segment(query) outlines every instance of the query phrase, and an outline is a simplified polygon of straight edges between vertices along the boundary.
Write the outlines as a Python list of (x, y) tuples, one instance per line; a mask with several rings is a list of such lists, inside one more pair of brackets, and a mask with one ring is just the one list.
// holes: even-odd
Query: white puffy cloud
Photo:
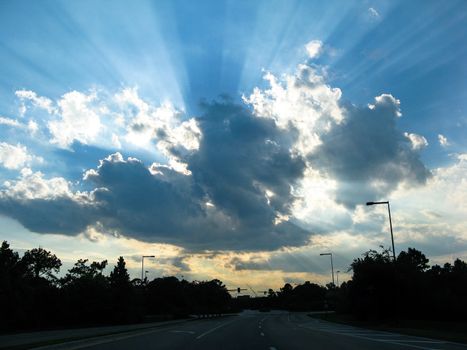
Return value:
[(34, 161), (37, 162), (42, 162), (43, 160), (42, 158), (31, 155), (26, 147), (20, 144), (14, 145), (3, 142), (0, 142), (0, 162), (5, 168), (10, 169), (19, 169), (29, 164)]
[(37, 122), (32, 119), (28, 120), (27, 123), (20, 121), (16, 119), (8, 118), (0, 116), (0, 125), (4, 125), (11, 128), (15, 128), (18, 130), (28, 130), (31, 135), (35, 135), (39, 129), (39, 126)]
[(38, 130), (39, 128), (38, 124), (34, 120), (30, 120), (27, 125), (27, 127), (31, 133), (32, 134), (34, 135)]
[[(50, 114), (54, 112), (55, 108), (52, 101), (48, 98), (42, 96), (38, 96), (34, 91), (28, 90), (19, 90), (15, 92), (15, 93), (18, 98), (24, 103), (25, 101), (29, 101), (36, 107), (46, 110)], [(24, 114), (26, 110), (26, 106), (23, 104), (20, 109), (20, 115)]]
[(190, 174), (187, 169), (187, 165), (180, 160), (186, 154), (199, 148), (199, 142), (201, 134), (197, 121), (193, 118), (187, 120), (183, 120), (183, 112), (177, 109), (169, 103), (164, 103), (160, 106), (154, 106), (144, 100), (139, 96), (136, 88), (127, 88), (115, 95), (116, 102), (126, 113), (125, 117), (128, 123), (125, 139), (128, 142), (144, 148), (151, 148), (154, 142), (159, 152), (167, 158), (170, 166), (181, 173)]
[(443, 136), (445, 135), (439, 134), (438, 135), (438, 139), (439, 143), (442, 147), (446, 147), (450, 145), (450, 143), (448, 141), (447, 137)]
[(338, 124), (344, 119), (339, 103), (342, 91), (338, 88), (333, 88), (326, 84), (325, 79), (314, 67), (302, 64), (298, 68), (295, 75), (286, 75), (281, 82), (272, 73), (267, 73), (264, 78), (269, 82), (270, 88), (266, 90), (255, 88), (250, 96), (243, 97), (244, 101), (252, 106), (257, 117), (272, 118), (281, 129), (295, 128), (298, 133), (298, 138), (294, 146), (295, 151), (301, 154), (309, 154), (320, 142), (320, 135), (331, 129), (333, 124)]
[(20, 122), (15, 119), (8, 118), (0, 116), (0, 125), (4, 125), (12, 127), (21, 127), (22, 125)]
[(417, 150), (423, 149), (424, 148), (428, 146), (428, 142), (425, 137), (422, 136), (414, 133), (409, 133), (405, 132), (404, 135), (406, 137), (409, 139), (412, 145), (412, 149)]
[(384, 93), (380, 95), (375, 97), (375, 103), (373, 104), (368, 104), (368, 107), (373, 110), (378, 105), (383, 107), (387, 107), (392, 108), (393, 105), (395, 109), (395, 113), (397, 117), (401, 117), (402, 115), (400, 108), (400, 100), (391, 95), (391, 94)]
[(305, 45), (305, 48), (310, 59), (317, 58), (321, 53), (323, 49), (323, 45), (322, 41), (318, 40), (312, 40)]
[[(187, 165), (180, 160), (188, 154), (198, 149), (201, 132), (195, 118), (185, 118), (184, 112), (174, 107), (171, 103), (167, 102), (157, 105), (145, 100), (139, 96), (137, 88), (124, 88), (113, 94), (105, 91), (93, 91), (87, 92), (71, 91), (64, 94), (60, 99), (53, 101), (44, 97), (39, 97), (35, 92), (22, 90), (15, 93), (22, 100), (31, 100), (34, 104), (47, 110), (49, 114), (46, 124), (51, 136), (49, 141), (61, 148), (70, 149), (75, 141), (88, 145), (98, 146), (112, 149), (121, 149), (129, 146), (133, 149), (136, 147), (153, 154), (157, 157), (164, 156), (171, 167), (178, 171), (188, 175)], [(1, 118), (0, 123), (16, 126), (29, 130), (31, 134), (35, 134), (39, 129), (39, 125), (36, 120), (32, 119), (25, 124), (6, 118)]]
[(61, 197), (67, 197), (71, 198), (75, 196), (70, 189), (68, 181), (61, 177), (55, 177), (48, 179), (44, 178), (44, 174), (40, 172), (32, 172), (30, 169), (26, 168), (21, 171), (21, 178), (15, 181), (7, 181), (5, 184), (5, 189), (0, 193), (1, 197), (6, 198), (4, 197), (16, 198), (24, 200), (41, 199), (47, 199), (49, 200)]
[(90, 105), (96, 98), (96, 94), (91, 94), (87, 95), (77, 91), (72, 91), (63, 95), (61, 99), (57, 102), (59, 108), (57, 112), (57, 118), (48, 122), (48, 128), (52, 135), (52, 142), (64, 148), (68, 148), (75, 140), (85, 144), (93, 143), (96, 139), (102, 127), (99, 115)]

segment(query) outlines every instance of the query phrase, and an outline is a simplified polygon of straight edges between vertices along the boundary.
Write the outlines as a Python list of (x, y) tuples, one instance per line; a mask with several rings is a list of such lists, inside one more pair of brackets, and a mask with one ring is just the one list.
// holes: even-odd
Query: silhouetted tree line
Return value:
[(289, 283), (285, 283), (284, 286), (277, 291), (270, 289), (267, 291), (266, 295), (253, 298), (248, 297), (244, 298), (240, 297), (232, 301), (236, 309), (257, 309), (261, 311), (267, 311), (273, 309), (280, 309), (294, 311), (320, 311), (326, 309), (327, 302), (326, 298), (329, 292), (330, 284), (326, 287), (307, 281), (302, 284), (299, 284), (294, 287)]
[(278, 291), (269, 290), (268, 295), (260, 298), (240, 299), (235, 301), (240, 308), (251, 308), (265, 310), (276, 308), (294, 311), (305, 311), (336, 310), (337, 312), (351, 314), (359, 319), (373, 322), (382, 320), (395, 319), (415, 319), (457, 321), (464, 320), (467, 316), (467, 263), (459, 259), (455, 260), (453, 264), (447, 263), (442, 266), (437, 265), (429, 266), (429, 261), (423, 253), (414, 248), (410, 248), (406, 251), (401, 251), (394, 263), (390, 250), (383, 249), (381, 251), (371, 250), (365, 253), (359, 258), (354, 259), (349, 270), (353, 272), (352, 279), (337, 286), (331, 283), (323, 286), (308, 282), (294, 286), (287, 283)]
[(389, 251), (384, 249), (380, 252), (373, 250), (367, 252), (360, 258), (354, 259), (351, 265), (353, 276), (351, 280), (342, 284), (333, 295), (333, 302), (339, 312), (350, 313), (359, 319), (373, 321), (391, 319), (430, 319), (455, 321), (464, 320), (467, 315), (467, 263), (459, 259), (455, 260), (453, 264), (446, 263), (442, 266), (437, 265), (429, 266), (429, 261), (423, 253), (413, 248), (409, 248), (406, 252), (402, 250), (394, 262)]
[(0, 247), (0, 330), (39, 329), (50, 327), (85, 326), (102, 324), (139, 322), (145, 319), (155, 319), (181, 317), (196, 313), (223, 313), (229, 310), (231, 296), (220, 280), (190, 282), (173, 277), (157, 278), (151, 281), (137, 279), (131, 280), (124, 260), (121, 256), (108, 277), (102, 274), (107, 265), (107, 261), (93, 262), (81, 259), (61, 278), (56, 277), (62, 264), (56, 256), (47, 250), (40, 248), (29, 250), (21, 257), (9, 247), (5, 240)]
[(163, 319), (186, 316), (190, 314), (223, 313), (249, 307), (265, 311), (273, 308), (299, 311), (335, 309), (339, 312), (352, 314), (361, 320), (410, 319), (463, 320), (467, 315), (467, 263), (459, 259), (450, 264), (429, 266), (429, 261), (423, 253), (413, 248), (401, 252), (394, 263), (389, 250), (371, 250), (351, 262), (352, 279), (337, 286), (331, 283), (325, 287), (308, 281), (294, 287), (287, 282), (278, 292), (270, 289), (265, 297), (232, 299), (225, 286), (218, 280), (189, 282), (172, 277), (157, 278), (151, 281), (138, 279), (131, 280), (124, 260), (121, 256), (108, 277), (103, 274), (108, 261), (94, 262), (81, 259), (61, 278), (56, 277), (62, 264), (54, 254), (41, 248), (30, 249), (21, 257), (4, 241), (0, 248), (0, 330), (30, 329), (138, 322), (145, 320)]

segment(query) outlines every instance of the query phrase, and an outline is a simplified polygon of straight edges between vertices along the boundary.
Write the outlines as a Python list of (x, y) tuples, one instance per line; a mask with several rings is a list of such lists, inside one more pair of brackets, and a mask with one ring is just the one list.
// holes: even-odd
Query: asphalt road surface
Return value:
[(406, 349), (449, 350), (460, 349), (467, 350), (467, 346), (440, 340), (429, 339), (379, 331), (375, 331), (327, 322), (311, 318), (304, 313), (273, 312), (264, 313), (258, 312), (245, 312), (237, 316), (224, 317), (213, 319), (204, 319), (168, 326), (72, 342), (53, 346), (42, 347), (39, 349), (89, 349), (96, 350), (161, 349), (201, 349), (205, 350), (236, 349), (292, 350), (299, 349), (324, 349), (329, 350), (338, 349), (361, 350), (372, 349), (385, 350)]

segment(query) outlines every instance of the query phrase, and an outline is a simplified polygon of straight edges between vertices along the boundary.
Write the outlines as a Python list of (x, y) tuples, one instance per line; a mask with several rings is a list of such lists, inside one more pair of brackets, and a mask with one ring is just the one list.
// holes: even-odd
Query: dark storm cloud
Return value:
[(346, 107), (346, 117), (342, 123), (334, 126), (331, 131), (321, 137), (322, 143), (310, 156), (310, 160), (315, 168), (326, 173), (337, 180), (338, 185), (336, 201), (350, 207), (372, 200), (381, 199), (397, 188), (398, 184), (419, 185), (425, 183), (430, 174), (420, 159), (419, 153), (412, 149), (410, 141), (396, 127), (396, 121), (399, 116), (398, 102), (390, 95), (382, 95), (377, 97), (374, 105), (369, 108), (350, 105)]
[(34, 232), (41, 233), (49, 233), (74, 235), (84, 231), (89, 224), (97, 220), (98, 216), (96, 216), (98, 210), (97, 206), (92, 206), (86, 203), (81, 203), (69, 197), (61, 197), (46, 199), (39, 198), (31, 199), (20, 199), (12, 197), (0, 196), (0, 214), (2, 214), (15, 219), (28, 229)]
[[(253, 116), (250, 111), (227, 100), (203, 105), (205, 112), (199, 120), (202, 136), (199, 149), (194, 152), (173, 150), (179, 160), (186, 163), (193, 175), (185, 176), (165, 166), (153, 165), (150, 169), (140, 161), (130, 158), (126, 160), (118, 153), (103, 159), (97, 169), (86, 172), (85, 182), (95, 189), (82, 204), (71, 196), (56, 196), (48, 200), (20, 198), (4, 193), (0, 198), (0, 209), (2, 213), (15, 218), (35, 232), (59, 232), (65, 234), (76, 234), (83, 231), (89, 225), (97, 224), (105, 230), (146, 241), (176, 244), (192, 251), (207, 250), (268, 250), (286, 246), (295, 246), (307, 243), (309, 233), (290, 222), (274, 223), (277, 214), (290, 215), (290, 205), (292, 201), (291, 188), (302, 176), (305, 166), (304, 160), (298, 156), (292, 156), (289, 150), (295, 134), (279, 130), (273, 121)], [(266, 192), (274, 194), (267, 197)]]
[[(284, 217), (291, 214), (291, 206), (294, 200), (291, 189), (301, 180), (306, 166), (303, 158), (290, 152), (299, 132), (291, 127), (287, 130), (279, 129), (272, 119), (253, 116), (249, 110), (226, 99), (203, 104), (204, 112), (197, 121), (201, 134), (198, 150), (188, 150), (179, 145), (166, 149), (192, 172), (188, 177), (166, 166), (153, 164), (149, 167), (136, 159), (125, 159), (117, 153), (102, 160), (97, 168), (86, 173), (84, 186), (95, 189), (87, 194), (62, 193), (44, 198), (23, 196), (3, 190), (0, 194), (0, 213), (16, 219), (32, 231), (75, 235), (92, 225), (104, 231), (135, 238), (143, 241), (175, 244), (193, 252), (207, 250), (274, 250), (286, 246), (302, 246), (309, 241), (310, 232), (299, 227), (293, 220), (277, 222), (278, 215)], [(400, 184), (423, 184), (430, 175), (411, 146), (408, 139), (395, 126), (398, 115), (398, 103), (391, 95), (381, 95), (371, 108), (347, 107), (345, 120), (322, 136), (322, 143), (308, 158), (312, 166), (337, 180), (336, 200), (348, 207), (386, 196)], [(294, 266), (288, 258), (283, 261), (284, 265)]]
[[(213, 202), (245, 225), (269, 225), (275, 216), (275, 211), (285, 214), (289, 213), (292, 196), (289, 187), (302, 177), (305, 166), (304, 160), (300, 157), (292, 157), (290, 153), (290, 135), (280, 131), (272, 120), (253, 117), (250, 112), (241, 106), (226, 102), (216, 103), (205, 105), (206, 112), (199, 122), (203, 134), (199, 151), (194, 153), (187, 160), (195, 182), (200, 185)], [(274, 193), (268, 203), (265, 197), (265, 189)]]

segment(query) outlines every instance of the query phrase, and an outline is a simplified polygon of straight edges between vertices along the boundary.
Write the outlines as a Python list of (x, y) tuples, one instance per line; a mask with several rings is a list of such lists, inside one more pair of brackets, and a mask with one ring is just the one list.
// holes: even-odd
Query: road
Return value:
[(361, 350), (371, 349), (386, 350), (404, 349), (451, 350), (467, 350), (467, 346), (446, 341), (415, 337), (392, 333), (364, 329), (322, 321), (311, 318), (304, 313), (272, 312), (265, 313), (249, 311), (236, 316), (197, 320), (174, 325), (109, 336), (100, 337), (53, 346), (42, 347), (37, 349), (65, 349), (69, 350), (80, 349), (102, 350), (145, 349), (185, 349), (189, 350), (200, 349), (206, 350), (255, 349), (273, 350), (324, 349), (329, 350), (338, 349)]

